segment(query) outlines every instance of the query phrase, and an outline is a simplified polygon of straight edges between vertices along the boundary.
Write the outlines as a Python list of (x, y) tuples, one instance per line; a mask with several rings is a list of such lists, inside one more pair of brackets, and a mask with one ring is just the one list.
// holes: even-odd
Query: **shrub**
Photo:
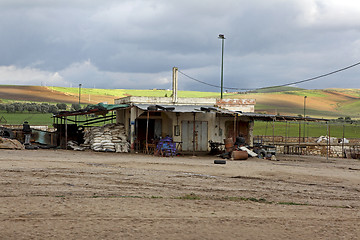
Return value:
[(61, 110), (66, 110), (67, 108), (67, 104), (63, 103), (60, 103), (56, 104), (56, 107)]

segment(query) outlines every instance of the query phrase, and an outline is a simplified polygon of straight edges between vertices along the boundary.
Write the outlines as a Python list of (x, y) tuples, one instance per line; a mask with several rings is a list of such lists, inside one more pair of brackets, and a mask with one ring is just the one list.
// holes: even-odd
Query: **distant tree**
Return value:
[(6, 111), (9, 113), (14, 113), (15, 111), (15, 107), (13, 106), (15, 105), (9, 104), (7, 105), (6, 106)]
[(40, 112), (43, 113), (48, 113), (49, 111), (50, 105), (46, 103), (42, 103), (41, 105), (40, 103)]
[(0, 110), (6, 110), (6, 104), (0, 104)]
[(77, 111), (81, 109), (81, 105), (79, 104), (77, 104), (73, 103), (71, 107), (73, 111), (74, 110)]
[(347, 122), (351, 122), (351, 117), (347, 116), (345, 118), (346, 123)]
[(339, 117), (337, 120), (341, 122), (345, 120), (344, 119), (343, 117)]
[(37, 109), (36, 105), (31, 104), (27, 104), (26, 106), (26, 110), (30, 113), (31, 112), (36, 112), (37, 110)]
[(53, 113), (54, 114), (58, 113), (59, 110), (57, 106), (55, 105), (50, 105), (48, 111), (49, 113)]
[(57, 102), (56, 107), (61, 110), (66, 110), (67, 108), (67, 104), (63, 103), (58, 103)]
[(40, 112), (38, 113), (42, 112), (41, 105), (39, 104), (34, 103), (33, 105), (35, 108), (35, 112)]
[(22, 103), (16, 102), (12, 104), (14, 106), (15, 110), (15, 112), (23, 112), (24, 110), (24, 104)]

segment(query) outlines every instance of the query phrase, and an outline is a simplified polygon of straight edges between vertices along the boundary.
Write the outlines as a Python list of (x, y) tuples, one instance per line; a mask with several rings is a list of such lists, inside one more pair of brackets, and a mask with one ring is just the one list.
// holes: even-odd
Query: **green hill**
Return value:
[[(260, 89), (255, 92), (233, 93), (225, 93), (224, 98), (247, 98), (256, 99), (256, 103), (255, 110), (262, 113), (288, 115), (303, 115), (305, 104), (306, 115), (313, 117), (335, 118), (348, 116), (354, 119), (360, 119), (360, 89), (326, 89), (310, 90), (288, 87), (277, 88)], [(172, 93), (170, 90), (156, 90), (158, 89), (146, 90), (114, 89), (104, 89), (82, 88), (79, 100), (79, 88), (73, 88), (51, 87), (29, 86), (18, 86), (0, 85), (0, 101), (3, 103), (20, 101), (27, 102), (70, 103), (78, 103), (80, 99), (82, 104), (96, 104), (100, 102), (104, 102), (113, 103), (115, 99), (127, 96), (145, 96), (170, 97)], [(220, 94), (216, 92), (180, 91), (178, 93), (179, 97), (215, 97), (219, 98)]]

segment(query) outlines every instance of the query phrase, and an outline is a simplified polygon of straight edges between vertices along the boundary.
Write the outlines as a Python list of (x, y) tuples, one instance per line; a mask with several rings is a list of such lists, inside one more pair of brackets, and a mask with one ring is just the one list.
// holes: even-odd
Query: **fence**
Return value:
[(264, 132), (264, 134), (255, 136), (254, 139), (259, 139), (265, 144), (277, 146), (277, 152), (288, 154), (295, 154), (318, 155), (329, 157), (349, 157), (358, 158), (360, 146), (360, 126), (356, 123), (349, 123), (329, 122), (325, 123), (313, 122), (272, 122), (264, 124), (255, 123), (255, 127), (262, 127), (262, 129), (257, 129), (256, 133)]

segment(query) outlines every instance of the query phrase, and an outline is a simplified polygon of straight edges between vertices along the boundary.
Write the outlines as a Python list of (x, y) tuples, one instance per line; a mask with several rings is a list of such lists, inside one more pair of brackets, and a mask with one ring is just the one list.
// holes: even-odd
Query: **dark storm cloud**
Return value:
[[(39, 84), (45, 81), (55, 85), (68, 85), (82, 83), (85, 87), (126, 88), (171, 88), (171, 68), (176, 65), (182, 71), (197, 79), (218, 85), (220, 77), (221, 42), (217, 37), (220, 32), (226, 35), (225, 46), (224, 73), (225, 86), (245, 88), (254, 88), (282, 84), (304, 79), (332, 71), (359, 61), (360, 41), (360, 4), (354, 0), (337, 1), (333, 0), (267, 0), (243, 1), (239, 0), (207, 1), (136, 0), (130, 1), (115, 1), (75, 0), (71, 1), (37, 0), (30, 1), (2, 0), (0, 4), (0, 56), (0, 83), (12, 82), (22, 84)], [(338, 87), (357, 87), (359, 69), (355, 68), (332, 77), (302, 85), (309, 88)], [(181, 75), (179, 87), (188, 90), (210, 90), (217, 91), (218, 89), (202, 85)]]

